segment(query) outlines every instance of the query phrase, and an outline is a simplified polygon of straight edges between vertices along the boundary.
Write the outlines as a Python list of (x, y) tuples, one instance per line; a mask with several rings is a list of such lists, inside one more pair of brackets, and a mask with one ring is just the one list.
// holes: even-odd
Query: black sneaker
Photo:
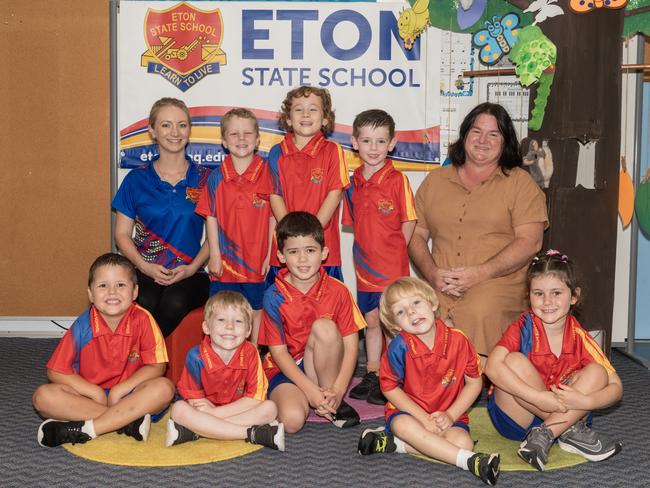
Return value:
[(344, 401), (341, 402), (336, 412), (332, 417), (332, 423), (336, 426), (340, 428), (348, 428), (360, 424), (360, 418), (356, 410)]
[(580, 420), (561, 435), (559, 436), (558, 441), (560, 448), (568, 452), (579, 454), (589, 460), (595, 462), (604, 460), (610, 458), (622, 450), (622, 442), (602, 440), (599, 434), (594, 430), (587, 426), (585, 420)]
[(385, 405), (387, 401), (381, 391), (380, 386), (378, 378), (377, 381), (372, 384), (369, 392), (367, 396), (366, 401), (371, 404), (377, 405), (381, 405), (381, 406)]
[(526, 438), (521, 444), (517, 453), (522, 459), (540, 471), (544, 471), (545, 465), (548, 461), (548, 452), (554, 441), (554, 437), (552, 431), (544, 424), (532, 428), (529, 432)]
[(469, 471), (488, 485), (493, 486), (496, 484), (500, 473), (500, 455), (497, 453), (488, 454), (482, 453), (475, 453), (468, 461), (468, 465)]
[(187, 442), (199, 440), (199, 435), (187, 428), (175, 422), (171, 419), (169, 419), (167, 425), (165, 443), (166, 448), (174, 445), (178, 445)]
[(38, 429), (37, 436), (38, 443), (42, 446), (47, 447), (55, 447), (65, 443), (82, 444), (90, 440), (90, 436), (81, 430), (85, 422), (83, 421), (58, 421), (53, 419), (49, 419), (41, 423)]
[(368, 455), (378, 453), (388, 453), (395, 452), (396, 447), (393, 434), (386, 434), (384, 427), (380, 427), (375, 429), (367, 429), (362, 432), (358, 442), (358, 453), (362, 455)]
[(137, 419), (121, 428), (116, 431), (119, 434), (123, 434), (131, 437), (139, 441), (146, 441), (149, 435), (151, 423), (151, 414), (147, 414), (142, 417)]
[(285, 436), (284, 425), (281, 423), (276, 423), (257, 426), (252, 426), (248, 429), (246, 442), (260, 445), (281, 451), (285, 451)]
[(379, 380), (375, 372), (367, 372), (364, 376), (360, 383), (350, 390), (349, 395), (350, 398), (362, 400), (366, 400), (372, 388), (372, 386), (376, 384), (378, 389), (379, 385)]

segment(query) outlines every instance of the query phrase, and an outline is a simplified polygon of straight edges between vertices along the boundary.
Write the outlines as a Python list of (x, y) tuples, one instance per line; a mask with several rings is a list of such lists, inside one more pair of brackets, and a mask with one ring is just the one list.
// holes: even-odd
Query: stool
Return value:
[(202, 341), (204, 334), (202, 328), (203, 316), (203, 307), (199, 307), (187, 314), (178, 326), (165, 340), (169, 361), (166, 372), (166, 377), (170, 379), (175, 385), (178, 381), (182, 373), (187, 353), (193, 346), (197, 345)]

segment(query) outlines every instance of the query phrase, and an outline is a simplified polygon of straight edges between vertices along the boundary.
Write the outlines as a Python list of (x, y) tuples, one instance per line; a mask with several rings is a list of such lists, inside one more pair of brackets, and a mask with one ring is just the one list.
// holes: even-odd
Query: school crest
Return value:
[(201, 190), (202, 189), (198, 188), (187, 187), (186, 190), (186, 200), (190, 200), (191, 202), (196, 203), (198, 202), (200, 196)]
[(392, 200), (388, 199), (380, 199), (378, 202), (378, 209), (381, 213), (386, 214), (388, 214), (394, 211), (394, 205)]
[(223, 38), (224, 27), (220, 9), (205, 11), (183, 2), (165, 10), (148, 9), (144, 22), (145, 40), (148, 49), (141, 55), (141, 66), (146, 67), (148, 73), (156, 74), (166, 79), (180, 90), (185, 92), (206, 76), (219, 73), (221, 65), (226, 65), (226, 55), (220, 48)]
[(139, 353), (136, 351), (134, 350), (130, 352), (127, 358), (128, 362), (132, 363), (138, 360), (140, 357)]
[(452, 385), (456, 382), (456, 378), (454, 374), (455, 372), (453, 368), (449, 368), (443, 377), (441, 382), (442, 386), (446, 388), (451, 385)]
[(320, 184), (322, 183), (323, 175), (323, 169), (321, 168), (314, 168), (311, 170), (311, 174), (310, 181), (316, 184)]
[(261, 208), (265, 206), (266, 204), (266, 202), (256, 194), (253, 197), (252, 201), (252, 205), (257, 208)]

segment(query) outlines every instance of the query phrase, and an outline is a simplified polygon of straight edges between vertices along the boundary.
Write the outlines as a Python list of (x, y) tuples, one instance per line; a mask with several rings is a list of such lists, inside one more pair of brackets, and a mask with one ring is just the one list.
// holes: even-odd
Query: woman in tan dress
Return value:
[[(461, 123), (459, 140), (450, 146), (449, 154), (452, 164), (430, 172), (416, 193), (417, 226), (409, 247), (411, 259), (422, 275), (435, 289), (440, 300), (441, 317), (467, 334), (484, 361), (506, 328), (526, 307), (526, 268), (533, 256), (541, 249), (543, 232), (548, 223), (545, 196), (526, 171), (520, 168), (522, 163), (516, 134), (511, 120), (505, 109), (498, 104), (484, 103), (474, 108)], [(429, 238), (432, 242), (431, 251), (428, 245)]]

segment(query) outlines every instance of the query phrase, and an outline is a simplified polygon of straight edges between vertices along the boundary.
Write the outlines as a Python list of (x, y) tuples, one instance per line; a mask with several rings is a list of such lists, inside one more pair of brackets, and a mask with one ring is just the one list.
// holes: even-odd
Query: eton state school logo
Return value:
[(183, 2), (165, 10), (148, 9), (144, 22), (145, 40), (148, 50), (141, 55), (141, 66), (146, 67), (148, 72), (160, 75), (182, 91), (186, 91), (206, 76), (219, 73), (221, 65), (226, 65), (226, 55), (220, 48), (223, 37), (223, 21), (220, 10), (203, 11)]

